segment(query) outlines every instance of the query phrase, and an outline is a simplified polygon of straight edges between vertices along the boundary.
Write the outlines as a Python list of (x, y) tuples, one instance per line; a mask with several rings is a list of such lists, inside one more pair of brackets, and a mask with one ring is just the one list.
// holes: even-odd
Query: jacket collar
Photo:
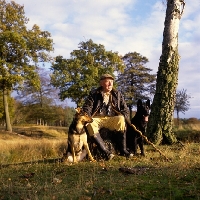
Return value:
[[(103, 91), (102, 86), (101, 86), (97, 88), (97, 92), (100, 93), (104, 92)], [(117, 90), (113, 88), (111, 91), (112, 94), (113, 92), (116, 93), (117, 91)]]

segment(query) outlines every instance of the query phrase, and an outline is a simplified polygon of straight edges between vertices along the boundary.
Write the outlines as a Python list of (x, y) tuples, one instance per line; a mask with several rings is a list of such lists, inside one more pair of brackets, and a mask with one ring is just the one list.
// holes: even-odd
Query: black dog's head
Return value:
[(139, 99), (137, 103), (137, 112), (140, 116), (144, 117), (144, 118), (149, 116), (150, 108), (150, 100), (148, 99), (145, 103), (144, 105), (142, 101), (142, 100)]
[(137, 127), (140, 131), (143, 131), (145, 128), (147, 124), (150, 111), (150, 102), (149, 98), (144, 104), (140, 98), (137, 103), (137, 110), (135, 116), (131, 119), (131, 123)]

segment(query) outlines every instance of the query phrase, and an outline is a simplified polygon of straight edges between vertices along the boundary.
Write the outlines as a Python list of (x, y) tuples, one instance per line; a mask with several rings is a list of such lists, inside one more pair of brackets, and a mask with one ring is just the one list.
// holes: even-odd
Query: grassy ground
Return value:
[(200, 147), (198, 143), (184, 141), (184, 147), (180, 144), (169, 146), (157, 146), (170, 161), (168, 161), (150, 146), (145, 145), (146, 157), (134, 157), (130, 159), (126, 159), (125, 157), (117, 156), (111, 161), (101, 161), (93, 163), (86, 160), (77, 164), (61, 163), (60, 159), (64, 150), (66, 142), (66, 134), (60, 130), (58, 134), (48, 129), (48, 134), (46, 134), (44, 129), (42, 136), (24, 136), (0, 132), (0, 199), (21, 199), (25, 200), (30, 199), (76, 199), (80, 200), (101, 199), (173, 199), (200, 199)]

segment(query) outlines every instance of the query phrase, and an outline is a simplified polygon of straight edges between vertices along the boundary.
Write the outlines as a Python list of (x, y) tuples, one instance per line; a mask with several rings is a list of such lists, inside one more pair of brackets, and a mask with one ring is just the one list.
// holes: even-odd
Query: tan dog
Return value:
[(95, 161), (95, 160), (91, 154), (91, 152), (90, 152), (87, 140), (87, 135), (85, 131), (85, 125), (92, 122), (92, 118), (82, 111), (81, 108), (76, 108), (76, 113), (74, 118), (69, 128), (68, 135), (68, 150), (71, 150), (71, 155), (69, 151), (68, 154), (68, 161), (71, 162), (76, 162), (81, 161), (88, 153), (89, 158), (91, 161)]

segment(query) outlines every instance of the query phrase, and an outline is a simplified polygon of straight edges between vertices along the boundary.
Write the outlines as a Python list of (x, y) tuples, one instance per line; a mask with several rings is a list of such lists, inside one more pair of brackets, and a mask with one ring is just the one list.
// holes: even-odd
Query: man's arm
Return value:
[(82, 108), (84, 112), (86, 112), (90, 117), (92, 114), (93, 104), (94, 102), (92, 93), (91, 91), (88, 97), (87, 97), (84, 104)]

